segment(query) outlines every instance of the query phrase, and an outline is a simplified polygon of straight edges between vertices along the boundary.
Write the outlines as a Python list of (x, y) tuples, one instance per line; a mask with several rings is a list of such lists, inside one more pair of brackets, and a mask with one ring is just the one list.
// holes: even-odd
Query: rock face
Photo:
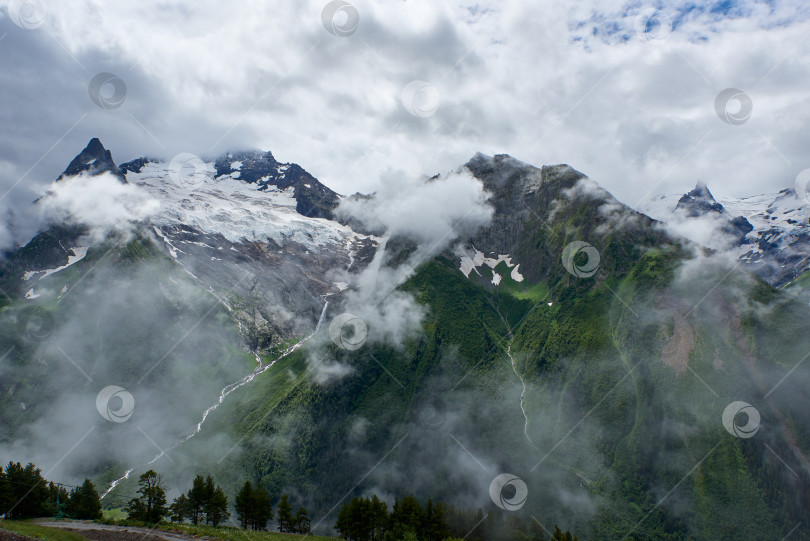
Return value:
[(676, 208), (686, 212), (690, 217), (694, 217), (702, 215), (708, 212), (723, 214), (727, 213), (726, 209), (716, 201), (706, 185), (702, 182), (698, 182), (695, 188), (686, 194), (684, 194), (678, 202)]
[(61, 180), (63, 177), (77, 175), (81, 173), (86, 173), (92, 175), (97, 175), (106, 172), (110, 173), (117, 177), (122, 183), (126, 183), (125, 175), (113, 161), (111, 152), (104, 147), (98, 138), (93, 138), (84, 149), (71, 162), (57, 180)]
[(325, 186), (297, 164), (277, 162), (270, 151), (262, 152), (242, 152), (230, 153), (217, 159), (214, 164), (217, 178), (228, 176), (257, 186), (258, 190), (263, 191), (273, 187), (283, 190), (293, 187), (297, 211), (304, 216), (331, 219), (339, 201), (338, 194)]
[(468, 257), (473, 260), (484, 258), (492, 263), (511, 256), (511, 265), (520, 265), (519, 271), (529, 284), (568, 278), (560, 260), (565, 245), (575, 240), (589, 243), (602, 253), (612, 243), (620, 242), (629, 251), (643, 250), (647, 247), (668, 244), (670, 239), (654, 225), (655, 221), (623, 205), (610, 194), (580, 172), (565, 164), (537, 168), (507, 155), (488, 156), (478, 153), (465, 166), (476, 178), (480, 179), (490, 196), (489, 201), (495, 211), (491, 224), (474, 235), (470, 242)]
[(728, 224), (722, 227), (722, 233), (729, 235), (735, 239), (737, 244), (742, 244), (745, 240), (746, 235), (754, 229), (751, 223), (743, 216), (732, 217), (723, 205), (717, 202), (705, 184), (699, 181), (695, 188), (681, 197), (676, 206), (676, 212), (681, 212), (692, 218), (713, 214), (719, 215), (728, 220)]

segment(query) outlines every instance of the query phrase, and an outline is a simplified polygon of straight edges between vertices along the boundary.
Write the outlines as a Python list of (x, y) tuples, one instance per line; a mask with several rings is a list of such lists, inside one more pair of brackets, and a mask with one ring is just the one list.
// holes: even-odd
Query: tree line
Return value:
[[(228, 508), (228, 499), (223, 489), (215, 483), (210, 475), (204, 478), (201, 474), (196, 476), (189, 491), (175, 498), (171, 504), (167, 506), (166, 488), (159, 474), (152, 469), (139, 476), (138, 497), (132, 499), (127, 507), (128, 519), (155, 524), (167, 517), (172, 521), (180, 523), (188, 521), (195, 525), (203, 523), (217, 526), (231, 517)], [(235, 497), (235, 509), (237, 520), (243, 529), (265, 530), (269, 521), (274, 518), (273, 506), (269, 495), (264, 488), (252, 485), (248, 480)], [(294, 515), (287, 494), (282, 494), (277, 508), (277, 527), (280, 532), (289, 533), (310, 533), (310, 521), (307, 510), (301, 506)]]
[(428, 499), (424, 507), (415, 497), (408, 496), (396, 500), (390, 511), (387, 504), (376, 496), (366, 497), (356, 497), (341, 507), (334, 527), (344, 539), (354, 541), (444, 541), (456, 539), (465, 539), (471, 541), (567, 541), (577, 541), (577, 537), (568, 532), (563, 532), (556, 526), (547, 539), (544, 527), (534, 519), (528, 524), (515, 514), (490, 511), (485, 515), (480, 508), (476, 511), (461, 509)]
[(95, 520), (102, 517), (100, 497), (94, 485), (88, 478), (81, 485), (73, 486), (69, 492), (65, 485), (47, 481), (43, 476), (41, 470), (32, 463), (23, 466), (20, 462), (9, 462), (5, 469), (0, 466), (0, 514), (14, 520), (59, 515), (77, 519)]
[[(479, 541), (577, 541), (577, 537), (556, 527), (550, 532), (534, 519), (527, 523), (515, 514), (491, 510), (485, 515), (482, 510), (461, 509), (428, 499), (424, 506), (413, 496), (396, 499), (392, 509), (376, 495), (364, 498), (356, 497), (343, 505), (338, 514), (335, 528), (344, 539), (355, 541), (443, 541), (457, 539)], [(65, 485), (47, 481), (35, 465), (10, 462), (5, 468), (0, 467), (0, 514), (11, 519), (21, 519), (60, 515), (76, 519), (93, 520), (103, 518), (99, 493), (89, 479), (68, 491)], [(171, 521), (218, 526), (229, 519), (228, 499), (224, 491), (210, 476), (196, 475), (190, 490), (180, 495), (168, 504), (165, 486), (159, 474), (150, 469), (139, 477), (137, 497), (130, 500), (126, 508), (129, 520), (156, 524), (168, 517)], [(282, 494), (274, 511), (270, 496), (265, 489), (248, 481), (242, 487), (235, 497), (234, 508), (239, 525), (244, 529), (265, 530), (269, 522), (275, 518), (279, 532), (306, 534), (310, 532), (311, 521), (306, 508), (300, 507), (295, 514), (287, 494)]]

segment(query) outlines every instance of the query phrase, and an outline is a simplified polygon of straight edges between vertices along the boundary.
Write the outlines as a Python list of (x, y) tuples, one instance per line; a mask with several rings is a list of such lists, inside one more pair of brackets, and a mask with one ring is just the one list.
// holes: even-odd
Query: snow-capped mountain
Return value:
[[(59, 177), (57, 183), (84, 181), (74, 175), (95, 176), (107, 173), (148, 195), (158, 208), (138, 229), (164, 248), (167, 256), (226, 305), (242, 323), (265, 329), (272, 336), (287, 338), (312, 327), (323, 309), (323, 297), (347, 288), (345, 273), (363, 268), (373, 254), (378, 239), (357, 232), (331, 218), (340, 197), (296, 164), (278, 163), (269, 152), (243, 152), (205, 161), (190, 155), (168, 163), (141, 157), (118, 167), (100, 141), (94, 138)], [(23, 278), (21, 286), (36, 296), (38, 281), (68, 267), (87, 253), (87, 230), (82, 224), (54, 223), (30, 242), (28, 247), (10, 256), (11, 267)], [(48, 193), (37, 204), (47, 203)], [(260, 349), (266, 344), (252, 344)]]
[[(663, 524), (674, 524), (678, 538), (732, 539), (745, 530), (753, 540), (783, 538), (772, 524), (797, 524), (807, 513), (807, 430), (807, 373), (794, 364), (809, 348), (800, 328), (810, 310), (800, 296), (778, 292), (773, 296), (794, 318), (769, 309), (751, 311), (748, 300), (761, 291), (749, 277), (696, 258), (691, 279), (679, 280), (677, 270), (694, 256), (677, 232), (703, 229), (754, 269), (782, 269), (768, 279), (784, 284), (791, 252), (805, 253), (808, 208), (790, 192), (736, 201), (717, 201), (706, 186), (658, 202), (671, 229), (624, 204), (568, 164), (536, 167), (505, 155), (476, 155), (457, 171), (406, 187), (427, 190), (389, 222), (369, 223), (386, 231), (384, 240), (331, 217), (352, 212), (359, 221), (390, 210), (404, 191), (353, 197), (332, 213), (340, 197), (295, 165), (279, 163), (269, 152), (232, 153), (207, 161), (188, 155), (167, 162), (141, 157), (117, 169), (109, 152), (95, 139), (36, 203), (44, 209), (59, 199), (79, 204), (77, 213), (57, 218), (0, 264), (0, 336), (0, 351), (14, 352), (3, 368), (0, 440), (20, 441), (19, 448), (47, 450), (52, 441), (78, 448), (65, 462), (77, 478), (91, 475), (106, 488), (105, 505), (129, 500), (146, 468), (166, 473), (169, 486), (187, 488), (198, 471), (210, 471), (234, 494), (251, 475), (277, 492), (303, 487), (308, 507), (327, 517), (363, 480), (392, 494), (418, 493), (451, 501), (490, 502), (493, 466), (519, 472), (537, 512), (560, 506), (591, 539), (624, 536), (657, 510), (662, 478), (706, 518), (684, 522), (670, 506), (637, 538), (664, 539)], [(765, 430), (743, 446), (730, 439), (737, 425), (725, 421), (730, 398), (762, 397), (781, 385), (780, 391), (756, 402)], [(101, 239), (91, 236), (96, 207), (112, 202), (109, 191), (147, 210)], [(113, 423), (98, 406), (97, 393), (108, 384), (129, 392), (137, 403), (132, 422)], [(481, 213), (464, 228), (454, 220), (430, 222), (432, 236), (400, 224), (442, 213), (462, 194), (454, 177), (475, 186), (452, 217)], [(728, 526), (704, 527), (741, 487), (761, 489), (762, 501), (733, 500)], [(75, 443), (88, 428), (70, 422), (84, 411), (96, 428), (82, 447)], [(798, 496), (789, 507), (778, 490), (783, 486)], [(748, 332), (743, 317), (769, 332)], [(701, 456), (711, 465), (693, 478)], [(361, 347), (345, 347), (357, 331)], [(414, 484), (410, 471), (429, 473)]]
[[(673, 195), (663, 195), (640, 210), (650, 216), (671, 225), (678, 231), (699, 242), (711, 237), (725, 245), (709, 247), (732, 250), (748, 270), (753, 272), (775, 286), (783, 286), (810, 268), (810, 203), (797, 195), (793, 189), (785, 189), (775, 194), (763, 194), (740, 198), (728, 198), (716, 200), (704, 183), (698, 183), (695, 189), (681, 196)], [(698, 232), (692, 225), (708, 225)]]

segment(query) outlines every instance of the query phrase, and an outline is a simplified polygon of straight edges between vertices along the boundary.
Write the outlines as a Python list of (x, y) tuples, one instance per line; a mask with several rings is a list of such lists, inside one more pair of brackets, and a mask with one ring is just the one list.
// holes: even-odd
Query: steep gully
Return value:
[(105, 492), (101, 496), (101, 500), (119, 485), (122, 481), (126, 480), (135, 469), (153, 464), (171, 450), (176, 448), (198, 434), (201, 430), (203, 425), (211, 412), (221, 405), (227, 396), (237, 389), (249, 383), (259, 375), (271, 368), (277, 362), (299, 349), (319, 331), (325, 318), (329, 302), (326, 300), (315, 329), (308, 335), (288, 348), (279, 356), (267, 364), (263, 363), (260, 357), (254, 352), (258, 365), (252, 372), (243, 378), (224, 387), (221, 391), (217, 402), (204, 411), (201, 419), (190, 433), (170, 447), (160, 452), (150, 461), (135, 468), (128, 469), (123, 476), (113, 481)]
[(524, 379), (518, 371), (515, 360), (511, 353), (511, 348), (514, 338), (511, 328), (507, 321), (503, 316), (497, 306), (493, 304), (493, 307), (507, 329), (509, 340), (506, 351), (511, 363), (512, 370), (521, 382), (522, 386), (522, 389), (520, 397), (520, 407), (524, 420), (524, 435), (529, 444), (534, 448), (537, 449), (537, 448), (532, 441), (528, 433), (529, 420), (525, 408), (525, 404), (526, 384)]

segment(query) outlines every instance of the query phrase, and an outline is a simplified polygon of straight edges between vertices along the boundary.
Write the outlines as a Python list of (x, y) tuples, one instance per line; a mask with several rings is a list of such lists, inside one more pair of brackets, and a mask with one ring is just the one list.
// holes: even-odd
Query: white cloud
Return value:
[(87, 225), (94, 240), (101, 240), (109, 233), (115, 231), (127, 233), (135, 222), (145, 220), (159, 210), (160, 203), (141, 188), (132, 184), (122, 184), (113, 174), (105, 173), (100, 175), (90, 176), (83, 174), (65, 178), (52, 184), (47, 193), (39, 202), (45, 221), (77, 223)]
[(384, 176), (378, 190), (372, 199), (344, 199), (338, 210), (339, 214), (356, 217), (371, 227), (385, 229), (389, 235), (402, 235), (429, 246), (437, 252), (445, 247), (462, 233), (471, 232), (490, 221), (493, 211), (485, 202), (489, 195), (484, 192), (483, 185), (465, 169), (431, 180), (409, 177), (404, 174), (388, 174)]
[[(54, 178), (90, 137), (98, 135), (121, 161), (145, 154), (168, 158), (181, 151), (209, 156), (237, 146), (270, 149), (281, 160), (298, 162), (340, 193), (380, 191), (390, 169), (411, 178), (454, 169), (479, 150), (490, 155), (504, 151), (532, 164), (570, 163), (631, 205), (652, 194), (688, 191), (697, 178), (705, 179), (717, 196), (742, 195), (790, 186), (796, 173), (808, 166), (805, 150), (810, 139), (804, 127), (810, 119), (810, 96), (805, 85), (810, 67), (810, 41), (806, 41), (810, 8), (799, 1), (739, 1), (732, 10), (710, 10), (677, 0), (657, 3), (675, 23), (673, 32), (663, 42), (640, 39), (633, 28), (643, 4), (623, 1), (548, 2), (490, 1), (454, 5), (418, 0), (397, 3), (366, 0), (353, 1), (361, 19), (356, 33), (343, 39), (329, 34), (320, 22), (323, 1), (272, 3), (256, 1), (227, 5), (209, 0), (164, 2), (104, 3), (91, 0), (70, 0), (48, 4), (46, 21), (40, 29), (24, 31), (4, 20), (0, 31), (9, 33), (0, 43), (0, 65), (5, 75), (0, 97), (7, 105), (0, 114), (3, 125), (16, 127), (0, 136), (0, 159), (14, 166), (0, 169), (0, 186), (8, 188), (37, 164), (3, 204), (21, 206), (32, 191)], [(127, 83), (127, 99), (118, 110), (101, 110), (87, 98), (87, 83), (100, 70), (115, 73)], [(751, 96), (755, 109), (749, 121), (739, 127), (723, 123), (714, 112), (714, 98), (726, 87), (739, 87)], [(400, 102), (402, 88), (412, 80), (426, 80), (436, 87), (441, 101), (435, 114), (424, 119), (409, 114)]]

